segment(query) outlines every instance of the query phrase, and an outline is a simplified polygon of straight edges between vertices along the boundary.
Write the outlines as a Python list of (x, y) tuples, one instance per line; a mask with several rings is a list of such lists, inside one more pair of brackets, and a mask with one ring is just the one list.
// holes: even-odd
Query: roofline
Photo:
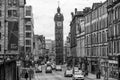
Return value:
[(96, 10), (102, 6), (106, 3), (107, 3), (107, 0), (105, 1), (95, 9), (93, 10), (94, 9), (90, 9), (92, 10), (83, 16), (86, 16)]

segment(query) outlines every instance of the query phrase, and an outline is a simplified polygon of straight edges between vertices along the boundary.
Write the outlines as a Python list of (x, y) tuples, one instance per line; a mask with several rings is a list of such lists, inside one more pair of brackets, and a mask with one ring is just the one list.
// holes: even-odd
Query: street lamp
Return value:
[(6, 48), (6, 0), (3, 1), (5, 1), (4, 4), (5, 8), (4, 6), (4, 80), (6, 80), (6, 53), (7, 49)]

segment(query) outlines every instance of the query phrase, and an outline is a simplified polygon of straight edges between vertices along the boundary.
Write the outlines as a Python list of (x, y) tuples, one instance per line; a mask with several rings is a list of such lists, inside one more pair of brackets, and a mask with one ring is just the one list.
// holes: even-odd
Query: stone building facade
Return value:
[(118, 54), (120, 53), (120, 37), (119, 39), (120, 33), (120, 0), (107, 0), (108, 4), (107, 6), (108, 16), (108, 54), (109, 62), (108, 60), (109, 64), (109, 77), (118, 78), (119, 74), (118, 73), (120, 73), (120, 72), (118, 72), (119, 68), (118, 64), (119, 66), (118, 62), (120, 62), (118, 58)]
[[(91, 12), (90, 12), (86, 15), (85, 16), (85, 38), (86, 46), (85, 44), (86, 50), (86, 54), (87, 60), (89, 64), (88, 65), (88, 69), (90, 72), (95, 74), (99, 69), (100, 69), (103, 75), (104, 75), (106, 71), (105, 70), (107, 62), (106, 60), (108, 60), (107, 55), (108, 51), (107, 53), (108, 49), (107, 36), (108, 32), (107, 19), (107, 3), (106, 1), (103, 3), (93, 3), (92, 9)], [(106, 74), (107, 76), (107, 73)]]

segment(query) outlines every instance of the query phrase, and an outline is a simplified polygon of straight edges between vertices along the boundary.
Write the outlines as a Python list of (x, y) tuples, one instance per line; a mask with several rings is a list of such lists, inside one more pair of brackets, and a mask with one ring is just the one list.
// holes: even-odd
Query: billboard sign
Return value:
[(10, 21), (12, 22), (8, 22), (8, 50), (18, 50), (18, 30), (19, 32), (18, 28), (19, 30), (18, 22), (16, 21)]

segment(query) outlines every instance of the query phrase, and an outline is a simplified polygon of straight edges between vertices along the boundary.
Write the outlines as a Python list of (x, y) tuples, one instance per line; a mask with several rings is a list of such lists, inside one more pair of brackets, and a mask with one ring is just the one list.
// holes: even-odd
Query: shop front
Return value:
[[(6, 61), (5, 65), (3, 63), (2, 64), (0, 64), (0, 80), (5, 80), (4, 77), (6, 77), (7, 80), (17, 80), (17, 77), (16, 76), (17, 76), (17, 73), (16, 73), (17, 72), (17, 69), (16, 69), (16, 61)], [(6, 74), (4, 75), (4, 74)], [(5, 73), (4, 73), (5, 72)]]
[(96, 73), (98, 70), (99, 65), (98, 64), (98, 60), (92, 60), (91, 63), (91, 73), (96, 74)]
[(109, 77), (114, 78), (118, 78), (118, 65), (117, 61), (109, 60)]

